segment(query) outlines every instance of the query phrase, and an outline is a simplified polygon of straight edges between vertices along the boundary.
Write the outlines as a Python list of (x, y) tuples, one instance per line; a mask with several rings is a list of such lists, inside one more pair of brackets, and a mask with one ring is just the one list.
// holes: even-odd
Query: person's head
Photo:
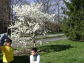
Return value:
[(31, 55), (36, 55), (37, 53), (37, 48), (32, 48), (31, 53)]
[(11, 46), (12, 40), (10, 39), (6, 39), (5, 45), (10, 46)]

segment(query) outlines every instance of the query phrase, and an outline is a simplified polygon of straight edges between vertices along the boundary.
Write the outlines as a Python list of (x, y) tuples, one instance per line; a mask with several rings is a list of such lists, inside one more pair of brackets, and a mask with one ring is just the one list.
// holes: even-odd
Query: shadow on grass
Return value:
[(30, 63), (29, 58), (29, 56), (24, 55), (22, 56), (15, 56), (15, 60), (14, 63)]
[(45, 46), (39, 47), (40, 51), (49, 53), (50, 52), (56, 52), (64, 50), (71, 48), (73, 47), (70, 45), (47, 45)]

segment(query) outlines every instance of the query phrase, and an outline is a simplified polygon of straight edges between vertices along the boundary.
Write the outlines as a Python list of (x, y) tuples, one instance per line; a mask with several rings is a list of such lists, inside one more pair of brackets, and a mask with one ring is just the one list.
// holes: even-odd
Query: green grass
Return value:
[(30, 63), (29, 58), (29, 56), (27, 55), (24, 55), (20, 56), (15, 56), (15, 60), (14, 63)]
[(84, 42), (80, 42), (67, 40), (60, 40), (52, 42), (51, 42), (43, 46), (42, 46), (38, 48), (42, 51), (41, 54), (41, 63), (84, 63)]
[[(41, 59), (41, 63), (84, 63), (84, 42), (80, 42), (67, 40), (57, 40), (59, 41), (50, 42), (42, 46), (40, 46), (38, 47), (40, 51)], [(24, 56), (15, 56), (15, 63), (29, 63), (29, 59), (28, 55), (26, 56), (22, 55)]]

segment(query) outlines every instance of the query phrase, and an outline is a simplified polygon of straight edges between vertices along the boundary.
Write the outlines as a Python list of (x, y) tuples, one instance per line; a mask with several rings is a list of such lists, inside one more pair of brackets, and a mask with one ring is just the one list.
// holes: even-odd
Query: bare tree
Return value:
[(18, 4), (19, 5), (30, 4), (29, 1), (30, 0), (11, 0), (12, 4), (14, 5)]
[[(37, 3), (42, 3), (42, 10), (44, 13), (55, 14), (54, 19), (54, 20), (59, 26), (61, 19), (61, 5), (63, 1), (64, 0), (33, 0)], [(58, 27), (58, 31), (59, 33), (59, 29)]]
[(6, 33), (7, 32), (7, 28), (10, 23), (10, 17), (9, 19), (10, 13), (10, 9), (9, 4), (10, 0), (0, 0), (0, 30), (1, 28), (0, 33)]

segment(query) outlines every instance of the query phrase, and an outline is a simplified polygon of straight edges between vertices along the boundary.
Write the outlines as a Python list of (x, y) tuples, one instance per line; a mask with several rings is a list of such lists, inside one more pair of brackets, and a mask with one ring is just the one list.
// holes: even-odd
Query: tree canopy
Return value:
[(64, 7), (63, 9), (65, 15), (63, 23), (63, 29), (67, 37), (72, 40), (84, 40), (84, 0), (71, 0), (68, 2), (64, 0), (64, 2), (66, 6), (66, 11)]

